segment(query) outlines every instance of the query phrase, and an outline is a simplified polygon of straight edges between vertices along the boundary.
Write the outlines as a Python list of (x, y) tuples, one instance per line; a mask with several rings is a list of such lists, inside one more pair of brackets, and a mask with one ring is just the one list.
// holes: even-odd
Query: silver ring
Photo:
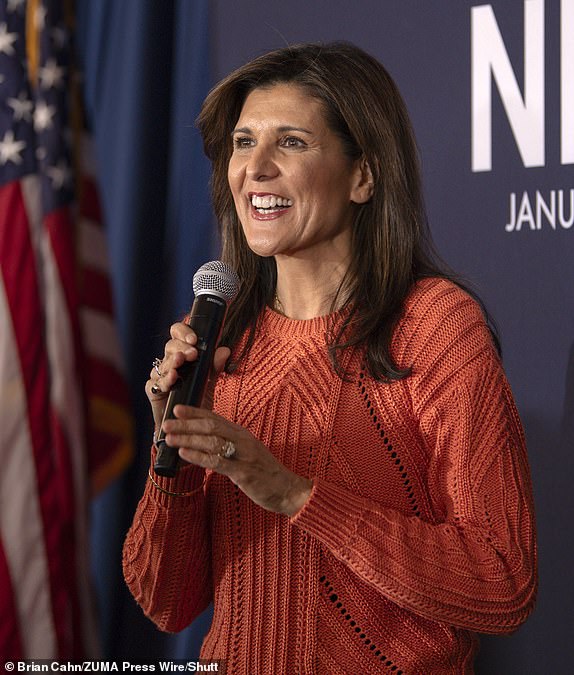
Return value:
[(161, 393), (161, 388), (156, 384), (158, 383), (154, 383), (153, 385), (152, 383), (151, 390), (152, 394), (157, 395), (160, 393)]
[(155, 358), (152, 365), (159, 377), (162, 377), (162, 373), (160, 369), (160, 367), (162, 364), (162, 360), (158, 358)]
[(230, 440), (226, 440), (223, 445), (219, 454), (223, 458), (228, 459), (232, 458), (235, 454), (237, 449), (234, 443)]

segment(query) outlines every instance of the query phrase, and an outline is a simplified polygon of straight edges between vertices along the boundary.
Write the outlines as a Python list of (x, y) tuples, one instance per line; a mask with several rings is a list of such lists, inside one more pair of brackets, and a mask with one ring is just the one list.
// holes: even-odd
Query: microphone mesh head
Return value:
[(239, 289), (240, 282), (236, 272), (229, 266), (221, 261), (215, 260), (204, 264), (198, 269), (193, 278), (193, 290), (195, 296), (206, 294), (214, 294), (221, 298), (227, 302), (231, 301), (236, 295)]

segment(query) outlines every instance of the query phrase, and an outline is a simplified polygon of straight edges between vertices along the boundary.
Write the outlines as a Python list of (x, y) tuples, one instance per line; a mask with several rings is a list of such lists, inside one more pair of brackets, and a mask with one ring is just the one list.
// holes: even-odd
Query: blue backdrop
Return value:
[(540, 546), (540, 593), (536, 611), (526, 625), (511, 638), (484, 638), (477, 672), (490, 675), (519, 675), (570, 672), (574, 622), (572, 580), (574, 557), (570, 520), (574, 510), (574, 311), (574, 168), (574, 0), (496, 0), (488, 5), (476, 1), (346, 0), (236, 0), (121, 0), (78, 0), (79, 44), (85, 68), (86, 95), (96, 137), (109, 235), (118, 312), (138, 427), (138, 460), (133, 469), (98, 501), (94, 515), (94, 564), (100, 597), (106, 652), (109, 657), (142, 658), (171, 653), (194, 656), (209, 616), (176, 638), (161, 636), (141, 614), (122, 583), (120, 562), (121, 544), (145, 480), (151, 425), (143, 388), (153, 357), (161, 352), (168, 325), (189, 306), (192, 273), (203, 262), (218, 255), (207, 187), (209, 172), (193, 122), (207, 89), (232, 69), (264, 51), (293, 42), (349, 39), (378, 57), (393, 74), (410, 108), (422, 155), (427, 206), (437, 246), (449, 263), (473, 282), (500, 326), (506, 368), (526, 429), (535, 490)]

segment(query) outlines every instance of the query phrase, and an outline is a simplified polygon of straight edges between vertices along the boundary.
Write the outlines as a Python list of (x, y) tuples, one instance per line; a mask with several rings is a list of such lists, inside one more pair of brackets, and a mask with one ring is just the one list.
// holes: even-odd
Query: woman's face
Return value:
[(370, 195), (361, 168), (361, 161), (351, 161), (344, 153), (341, 139), (327, 126), (321, 103), (297, 85), (277, 84), (270, 87), (253, 90), (246, 99), (233, 133), (233, 151), (228, 168), (228, 179), (237, 212), (249, 246), (257, 254), (263, 256), (296, 256), (314, 260), (319, 255), (337, 262), (346, 258), (350, 251), (350, 234), (356, 203), (366, 202)]

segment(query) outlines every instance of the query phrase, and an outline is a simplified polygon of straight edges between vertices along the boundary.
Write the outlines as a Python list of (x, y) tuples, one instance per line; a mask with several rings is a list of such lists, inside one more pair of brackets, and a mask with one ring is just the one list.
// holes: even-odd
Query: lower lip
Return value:
[(281, 208), (273, 211), (269, 213), (262, 213), (257, 210), (252, 204), (251, 206), (251, 215), (253, 219), (264, 221), (268, 220), (272, 220), (280, 217), (288, 211), (289, 207), (285, 208)]

